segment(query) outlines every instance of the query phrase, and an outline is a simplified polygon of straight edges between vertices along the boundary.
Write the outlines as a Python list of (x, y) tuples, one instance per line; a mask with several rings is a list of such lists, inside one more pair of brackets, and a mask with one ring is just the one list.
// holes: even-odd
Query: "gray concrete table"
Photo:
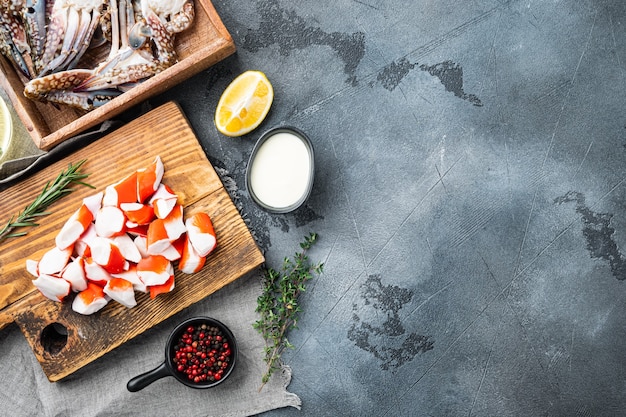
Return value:
[[(310, 257), (325, 262), (325, 273), (311, 284), (302, 299), (304, 315), (290, 339), (297, 347), (284, 356), (294, 373), (290, 389), (302, 398), (303, 410), (283, 409), (268, 413), (272, 416), (555, 415), (623, 415), (626, 411), (626, 253), (626, 3), (622, 0), (443, 0), (217, 1), (213, 3), (234, 38), (238, 53), (152, 101), (153, 107), (171, 98), (181, 103), (213, 165), (228, 171), (239, 187), (240, 203), (271, 265), (294, 252), (303, 236), (314, 230), (321, 238)], [(313, 194), (306, 205), (294, 213), (278, 215), (263, 211), (252, 202), (244, 187), (245, 168), (254, 143), (263, 131), (281, 124), (293, 125), (308, 133), (315, 146), (317, 169)], [(222, 91), (235, 76), (249, 68), (264, 71), (275, 86), (275, 101), (269, 116), (257, 131), (237, 140), (220, 135), (212, 124), (213, 110)]]

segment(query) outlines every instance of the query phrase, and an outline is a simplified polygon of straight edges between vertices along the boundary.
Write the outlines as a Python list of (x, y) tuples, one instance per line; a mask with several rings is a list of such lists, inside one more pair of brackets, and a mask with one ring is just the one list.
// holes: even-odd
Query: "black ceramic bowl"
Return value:
[[(204, 389), (213, 387), (223, 382), (232, 373), (237, 361), (238, 352), (235, 338), (229, 328), (219, 321), (208, 317), (195, 317), (186, 320), (179, 324), (171, 333), (168, 339), (165, 350), (165, 361), (156, 368), (133, 378), (127, 384), (127, 389), (132, 392), (139, 391), (157, 380), (167, 376), (172, 376), (181, 383), (191, 388)], [(209, 340), (206, 336), (214, 329), (219, 333), (211, 335), (211, 340), (215, 344), (217, 334), (222, 339), (217, 342), (220, 347), (227, 343), (225, 350), (230, 350), (230, 355), (227, 356), (227, 365), (223, 368), (219, 378), (211, 377), (204, 380), (198, 380), (190, 379), (187, 374), (179, 371), (180, 359), (175, 359), (177, 350), (189, 344), (181, 341), (183, 335), (187, 335), (189, 340), (197, 341), (187, 332), (190, 326), (205, 334), (204, 340)], [(199, 355), (198, 360), (208, 365), (208, 358), (202, 359)], [(212, 349), (209, 347), (205, 353), (209, 353)], [(196, 349), (190, 356), (195, 357)], [(201, 329), (204, 324), (207, 329)], [(198, 347), (198, 351), (203, 350)]]

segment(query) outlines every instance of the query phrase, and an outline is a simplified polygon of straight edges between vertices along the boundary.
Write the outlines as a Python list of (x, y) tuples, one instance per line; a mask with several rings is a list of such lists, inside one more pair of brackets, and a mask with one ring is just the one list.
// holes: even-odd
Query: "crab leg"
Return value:
[(32, 78), (32, 74), (26, 61), (17, 46), (13, 41), (11, 34), (4, 24), (0, 24), (0, 50), (4, 56), (10, 59), (23, 75), (28, 78)]
[(26, 4), (23, 13), (23, 18), (27, 36), (30, 47), (31, 57), (37, 73), (41, 67), (41, 57), (43, 53), (45, 45), (45, 34), (46, 30), (45, 26), (46, 6), (46, 0), (26, 0)]
[(77, 44), (74, 44), (74, 47), (77, 47), (77, 51), (75, 55), (73, 60), (69, 63), (67, 67), (71, 69), (75, 68), (78, 63), (80, 59), (88, 49), (92, 38), (99, 24), (101, 16), (101, 11), (96, 9), (91, 17), (90, 25), (86, 26), (81, 26), (85, 29), (79, 34), (78, 39), (83, 40)]
[(26, 57), (30, 54), (30, 48), (27, 41), (25, 28), (20, 21), (20, 16), (23, 4), (21, 1), (1, 0), (0, 3), (0, 27), (2, 47), (0, 49), (4, 55), (12, 61), (19, 71), (23, 73), (29, 79), (33, 77), (33, 72)]

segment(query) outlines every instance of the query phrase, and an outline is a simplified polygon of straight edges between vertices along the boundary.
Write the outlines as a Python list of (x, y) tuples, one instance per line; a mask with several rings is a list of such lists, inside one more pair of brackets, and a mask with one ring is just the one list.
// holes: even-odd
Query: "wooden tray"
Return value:
[(103, 106), (88, 113), (65, 106), (57, 108), (51, 104), (30, 101), (23, 95), (24, 83), (18, 74), (5, 58), (0, 55), (0, 84), (7, 94), (20, 118), (36, 144), (41, 149), (46, 150), (117, 115), (148, 98), (161, 93), (188, 78), (200, 72), (230, 55), (236, 50), (233, 40), (221, 21), (210, 0), (195, 0), (195, 17), (192, 27), (176, 35), (175, 45), (179, 60), (175, 65), (151, 78)]
[[(202, 149), (185, 117), (175, 103), (167, 103), (21, 182), (0, 193), (0, 222), (5, 223), (11, 214), (19, 212), (39, 194), (43, 186), (71, 163), (87, 159), (81, 171), (90, 174), (88, 181), (96, 190), (81, 186), (50, 208), (51, 214), (41, 219), (39, 226), (29, 229), (27, 236), (0, 241), (0, 329), (13, 321), (18, 324), (50, 381), (59, 380), (176, 313), (216, 291), (262, 264), (264, 259), (248, 229)], [(67, 218), (79, 207), (83, 198), (101, 190), (132, 172), (151, 163), (158, 154), (164, 162), (165, 172), (163, 181), (178, 194), (186, 217), (197, 211), (205, 211), (212, 217), (219, 245), (208, 257), (205, 266), (199, 273), (191, 275), (176, 272), (176, 287), (173, 292), (160, 295), (151, 301), (147, 294), (137, 293), (137, 306), (130, 309), (111, 301), (105, 308), (91, 316), (82, 316), (72, 311), (70, 302), (58, 303), (45, 298), (32, 286), (32, 277), (25, 269), (25, 259), (40, 259), (44, 252), (54, 246), (54, 238)], [(67, 330), (67, 341), (62, 340)]]

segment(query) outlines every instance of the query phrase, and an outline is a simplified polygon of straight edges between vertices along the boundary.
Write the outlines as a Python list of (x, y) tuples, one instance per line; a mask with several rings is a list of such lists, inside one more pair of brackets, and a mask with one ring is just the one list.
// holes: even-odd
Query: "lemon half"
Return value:
[(219, 132), (229, 137), (238, 137), (250, 132), (260, 125), (268, 113), (273, 101), (274, 94), (272, 85), (263, 72), (254, 70), (248, 70), (240, 75), (231, 82), (222, 94), (215, 111), (215, 125)]

